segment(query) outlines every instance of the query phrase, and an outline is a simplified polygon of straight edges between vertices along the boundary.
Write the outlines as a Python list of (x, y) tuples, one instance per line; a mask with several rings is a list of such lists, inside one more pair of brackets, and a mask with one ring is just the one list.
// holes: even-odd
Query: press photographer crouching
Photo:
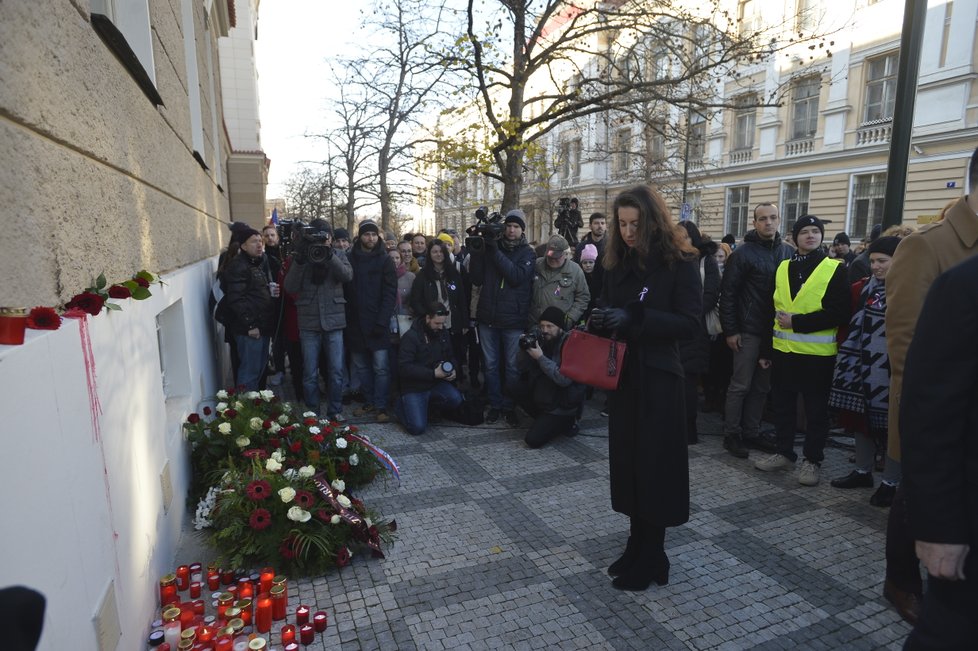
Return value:
[(396, 404), (397, 416), (410, 435), (421, 435), (427, 428), (429, 406), (446, 412), (454, 410), (462, 404), (463, 398), (460, 392), (451, 384), (456, 378), (454, 354), (449, 332), (445, 328), (448, 311), (443, 305), (433, 302), (426, 307), (424, 319), (416, 319), (406, 334), (401, 338), (398, 359), (398, 368), (401, 385), (401, 395)]
[(568, 334), (562, 330), (566, 315), (558, 307), (550, 306), (543, 311), (536, 328), (520, 337), (520, 347), (523, 352), (519, 357), (520, 379), (509, 391), (524, 410), (535, 419), (525, 436), (525, 443), (531, 448), (539, 448), (558, 435), (573, 436), (578, 432), (576, 421), (585, 398), (586, 387), (569, 379), (560, 372), (562, 349)]

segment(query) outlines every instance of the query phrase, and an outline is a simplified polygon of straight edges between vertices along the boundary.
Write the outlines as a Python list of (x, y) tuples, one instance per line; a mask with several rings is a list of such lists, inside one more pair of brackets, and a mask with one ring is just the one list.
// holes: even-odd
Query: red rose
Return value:
[(230, 408), (225, 410), (224, 415), (225, 418), (232, 419), (236, 417), (238, 415), (236, 410)]
[(308, 426), (312, 426), (317, 424), (317, 419), (312, 417), (310, 417), (303, 420), (304, 424)]
[(45, 307), (35, 307), (30, 312), (27, 318), (26, 326), (31, 329), (48, 330), (57, 330), (60, 326), (61, 322), (61, 318), (53, 308)]
[(207, 416), (211, 415), (212, 411), (210, 407), (206, 405), (203, 409), (203, 414)]
[(249, 519), (249, 524), (254, 530), (259, 531), (268, 528), (272, 523), (271, 518), (271, 514), (267, 509), (259, 508), (253, 511)]
[(192, 413), (188, 416), (187, 421), (192, 424), (197, 424), (200, 420), (200, 416), (196, 413)]
[(289, 446), (291, 451), (296, 453), (300, 451), (302, 449), (302, 445), (300, 441), (296, 441)]
[(317, 434), (310, 437), (312, 441), (318, 444), (318, 443), (322, 443), (324, 440), (324, 436), (321, 434)]
[(98, 295), (90, 292), (84, 292), (74, 296), (66, 305), (66, 309), (78, 308), (89, 314), (94, 316), (100, 313), (104, 305), (105, 299)]
[(350, 553), (348, 549), (344, 546), (339, 549), (336, 555), (336, 565), (341, 568), (346, 566), (350, 561)]
[(266, 430), (271, 428), (272, 424), (271, 420), (265, 419), (267, 420), (263, 421), (262, 426)]
[(138, 276), (134, 276), (132, 280), (141, 287), (148, 288), (150, 284), (148, 280), (145, 279)]
[(118, 299), (122, 299), (131, 298), (132, 294), (128, 287), (121, 285), (114, 285), (109, 288), (108, 293), (110, 298)]

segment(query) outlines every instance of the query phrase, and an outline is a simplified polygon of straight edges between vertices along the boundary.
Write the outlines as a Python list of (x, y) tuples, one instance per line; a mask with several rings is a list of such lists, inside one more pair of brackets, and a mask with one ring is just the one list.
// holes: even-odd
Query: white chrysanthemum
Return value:
[(287, 517), (291, 520), (298, 522), (307, 522), (311, 518), (311, 514), (307, 511), (298, 506), (292, 506), (287, 513)]
[(247, 447), (250, 443), (250, 439), (245, 436), (238, 436), (235, 441), (238, 446), (242, 448)]
[(315, 475), (316, 471), (315, 467), (311, 465), (307, 465), (299, 468), (298, 473), (299, 477), (304, 478), (309, 478)]
[(319, 427), (315, 426), (310, 426), (309, 429), (309, 433), (313, 435), (319, 434), (321, 433), (321, 429)]
[(334, 514), (330, 519), (330, 523), (334, 525), (338, 525), (341, 521), (341, 517), (338, 515)]
[(216, 406), (216, 410), (219, 414), (220, 413), (226, 410), (228, 406), (227, 403), (223, 402), (219, 402)]
[(348, 461), (351, 466), (357, 466), (359, 463), (359, 459), (358, 454), (354, 453), (349, 456), (349, 457)]
[(226, 400), (228, 397), (228, 393), (224, 389), (220, 390), (216, 393), (216, 397), (220, 400)]
[(331, 482), (332, 488), (337, 491), (341, 493), (345, 490), (345, 482), (341, 479), (336, 479)]
[(341, 494), (337, 496), (337, 501), (345, 508), (350, 508), (352, 505), (352, 503), (348, 497)]
[(273, 458), (269, 458), (266, 462), (266, 470), (273, 472), (277, 472), (282, 469), (282, 464), (277, 460)]
[(348, 441), (344, 438), (340, 437), (336, 439), (336, 447), (340, 449), (345, 449), (348, 445)]
[(285, 487), (277, 491), (283, 503), (288, 503), (292, 501), (295, 497), (296, 493), (295, 489), (291, 487)]
[(262, 399), (266, 401), (270, 401), (274, 396), (274, 392), (270, 390), (263, 390), (258, 393)]
[(286, 424), (289, 420), (287, 414), (283, 414), (278, 417), (278, 422), (281, 424)]
[(231, 424), (227, 422), (223, 422), (218, 425), (218, 431), (222, 434), (226, 435), (231, 433)]

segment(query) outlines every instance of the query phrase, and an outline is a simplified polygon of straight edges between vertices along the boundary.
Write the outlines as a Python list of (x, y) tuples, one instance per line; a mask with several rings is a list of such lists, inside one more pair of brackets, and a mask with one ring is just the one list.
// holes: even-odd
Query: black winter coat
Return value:
[(701, 253), (698, 265), (703, 264), (703, 286), (702, 312), (697, 331), (693, 339), (686, 339), (679, 342), (680, 355), (683, 368), (686, 373), (697, 374), (707, 373), (709, 366), (711, 340), (705, 328), (705, 315), (711, 311), (717, 304), (719, 299), (721, 278), (718, 265), (712, 254)]
[(262, 335), (271, 336), (275, 328), (275, 306), (268, 287), (270, 279), (266, 274), (267, 266), (264, 262), (264, 257), (253, 258), (241, 251), (226, 267), (221, 277), (221, 285), (225, 292), (224, 300), (231, 315), (231, 320), (227, 327), (231, 335), (246, 335), (250, 329), (258, 327)]
[(397, 287), (396, 270), (382, 243), (367, 252), (357, 242), (350, 251), (349, 260), (353, 270), (353, 279), (344, 286), (347, 303), (347, 317), (346, 340), (352, 351), (359, 352), (385, 350), (390, 348), (390, 322), (395, 310)]
[(788, 259), (793, 255), (793, 249), (782, 242), (779, 235), (769, 241), (760, 238), (754, 229), (746, 234), (743, 244), (735, 249), (726, 262), (722, 280), (719, 312), (724, 336), (746, 333), (761, 336), (769, 336), (773, 326), (774, 312), (773, 296), (776, 270), (781, 261)]
[(697, 261), (683, 261), (668, 267), (660, 260), (648, 260), (646, 270), (639, 269), (633, 257), (626, 257), (622, 264), (604, 273), (601, 298), (605, 306), (625, 308), (629, 315), (628, 323), (619, 337), (623, 337), (628, 346), (619, 388), (609, 395), (609, 453), (612, 507), (615, 511), (646, 520), (657, 526), (678, 526), (689, 519), (689, 490), (683, 374), (677, 342), (695, 336), (702, 312), (702, 293)]
[(410, 329), (400, 340), (398, 355), (398, 370), (402, 393), (412, 393), (432, 390), (437, 380), (434, 374), (435, 368), (442, 362), (449, 361), (455, 364), (452, 346), (448, 331), (444, 330), (433, 333), (425, 328), (425, 318), (419, 318), (414, 321)]
[(461, 275), (452, 264), (446, 266), (443, 278), (439, 279), (433, 265), (429, 263), (417, 273), (411, 289), (409, 304), (413, 314), (422, 319), (427, 310), (427, 306), (438, 300), (438, 282), (444, 283), (442, 290), (443, 295), (447, 295), (449, 309), (451, 314), (451, 333), (456, 334), (460, 333), (462, 328), (467, 328), (469, 321), (469, 310), (467, 296)]
[(487, 248), (481, 253), (471, 252), (470, 275), (473, 285), (482, 287), (479, 298), (476, 317), (478, 322), (497, 328), (523, 330), (527, 322), (532, 294), (532, 282), (536, 257), (534, 251), (526, 242), (525, 237), (511, 250), (507, 250), (501, 242), (497, 248)]

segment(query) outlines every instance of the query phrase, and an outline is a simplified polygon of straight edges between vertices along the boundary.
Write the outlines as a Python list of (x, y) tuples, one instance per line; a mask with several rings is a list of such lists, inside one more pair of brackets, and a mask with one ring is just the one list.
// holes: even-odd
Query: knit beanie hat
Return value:
[(444, 241), (450, 250), (454, 247), (454, 240), (452, 236), (447, 233), (442, 233), (437, 236), (438, 240)]
[(563, 328), (565, 324), (565, 313), (556, 306), (548, 306), (542, 313), (538, 321), (546, 321), (558, 326), (558, 327)]
[(844, 232), (839, 232), (841, 233), (836, 234), (833, 241), (833, 244), (837, 244), (852, 245), (849, 236)]
[(349, 232), (347, 229), (340, 227), (342, 228), (336, 228), (334, 234), (334, 239), (339, 240), (349, 240), (350, 238)]
[(597, 248), (592, 244), (586, 244), (583, 249), (580, 258), (582, 262), (587, 261), (596, 261), (597, 257)]
[(366, 220), (361, 222), (358, 229), (358, 237), (362, 236), (363, 234), (368, 232), (372, 232), (379, 235), (379, 229), (376, 223), (370, 220)]
[(231, 240), (239, 244), (244, 244), (247, 240), (256, 235), (261, 236), (260, 232), (246, 225), (245, 228), (238, 228), (232, 231), (232, 235)]
[(513, 209), (508, 212), (504, 220), (504, 224), (516, 223), (525, 231), (526, 228), (525, 215), (523, 211), (519, 209)]
[(876, 253), (883, 254), (892, 257), (896, 250), (901, 238), (894, 236), (887, 236), (883, 237), (880, 237), (875, 240), (868, 246), (868, 254)]
[(794, 225), (792, 231), (793, 238), (796, 242), (799, 233), (801, 229), (810, 226), (815, 226), (819, 229), (824, 239), (824, 224), (820, 219), (813, 215), (805, 215), (797, 219)]

